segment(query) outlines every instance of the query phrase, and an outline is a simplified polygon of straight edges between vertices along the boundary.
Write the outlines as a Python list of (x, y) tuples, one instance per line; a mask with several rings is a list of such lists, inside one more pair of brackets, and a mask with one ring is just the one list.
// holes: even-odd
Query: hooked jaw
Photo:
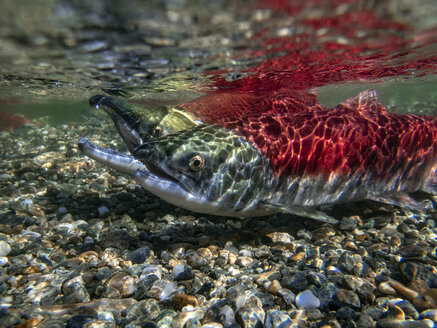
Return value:
[[(103, 148), (93, 144), (85, 136), (78, 141), (79, 149), (87, 156), (97, 161), (114, 169), (128, 174), (134, 177), (138, 184), (153, 194), (174, 205), (196, 212), (207, 214), (226, 216), (247, 216), (247, 214), (240, 212), (236, 212), (232, 209), (223, 208), (219, 201), (214, 201), (208, 200), (206, 196), (193, 193), (184, 188), (184, 184), (179, 181), (173, 176), (166, 172), (164, 168), (151, 161), (146, 165), (133, 157), (107, 148)], [(269, 213), (261, 213), (264, 215)]]
[(196, 212), (207, 214), (224, 215), (218, 205), (207, 200), (204, 196), (191, 193), (185, 189), (175, 180), (166, 179), (147, 170), (137, 170), (134, 175), (137, 182), (145, 189), (166, 201), (174, 205)]
[(93, 144), (86, 137), (82, 137), (78, 142), (78, 147), (85, 155), (114, 169), (131, 175), (134, 175), (137, 170), (146, 169), (145, 165), (141, 162), (135, 159), (131, 156), (126, 155), (122, 153), (112, 150), (108, 148), (103, 148)]
[(107, 148), (103, 148), (95, 145), (84, 136), (78, 142), (78, 147), (85, 155), (114, 169), (128, 174), (134, 177), (139, 184), (145, 189), (168, 202), (181, 207), (194, 211), (205, 213), (217, 214), (219, 210), (202, 196), (191, 193), (182, 187), (180, 183), (155, 165), (154, 169), (152, 168), (153, 173), (141, 162), (132, 157), (116, 151)]

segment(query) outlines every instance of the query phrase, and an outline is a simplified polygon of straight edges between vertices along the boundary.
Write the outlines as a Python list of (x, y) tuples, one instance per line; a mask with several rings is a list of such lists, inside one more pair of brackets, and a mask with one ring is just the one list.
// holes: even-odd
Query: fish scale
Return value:
[[(419, 165), (424, 168), (418, 173), (427, 174), (427, 163), (433, 160), (436, 155), (436, 147), (433, 141), (437, 136), (436, 126), (432, 119), (418, 116), (401, 114), (391, 114), (384, 112), (362, 112), (340, 108), (339, 109), (292, 114), (287, 113), (263, 115), (237, 120), (228, 120), (221, 122), (224, 127), (234, 131), (250, 142), (263, 154), (270, 160), (273, 171), (280, 175), (305, 175), (335, 172), (348, 175), (351, 171), (360, 170), (373, 172), (376, 179), (386, 179), (394, 173), (390, 170), (395, 162), (399, 166), (398, 175), (407, 175), (412, 172), (403, 172), (402, 168), (408, 165), (415, 167)], [(385, 120), (387, 124), (377, 125), (373, 123)]]

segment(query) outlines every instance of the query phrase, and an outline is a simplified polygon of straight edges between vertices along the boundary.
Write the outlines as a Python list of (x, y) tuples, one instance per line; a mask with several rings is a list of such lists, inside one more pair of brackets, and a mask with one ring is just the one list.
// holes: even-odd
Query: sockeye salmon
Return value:
[(230, 216), (255, 216), (284, 212), (300, 215), (327, 222), (336, 223), (335, 219), (317, 210), (318, 206), (369, 199), (399, 204), (399, 199), (409, 199), (405, 193), (420, 191), (436, 194), (435, 176), (437, 153), (435, 142), (437, 134), (436, 120), (432, 117), (387, 113), (382, 105), (378, 103), (374, 92), (368, 90), (332, 109), (319, 109), (307, 111), (256, 114), (238, 118), (225, 118), (214, 124), (202, 124), (165, 136), (153, 138), (133, 148), (129, 156), (95, 146), (84, 137), (79, 142), (79, 146), (85, 154), (112, 167), (132, 175), (144, 188), (171, 203), (197, 212)]

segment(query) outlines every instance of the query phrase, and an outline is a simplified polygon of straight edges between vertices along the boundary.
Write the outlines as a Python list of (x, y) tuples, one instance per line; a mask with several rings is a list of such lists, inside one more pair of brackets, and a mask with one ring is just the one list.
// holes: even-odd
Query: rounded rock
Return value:
[(359, 308), (361, 307), (361, 303), (359, 298), (357, 294), (351, 291), (350, 291), (343, 289), (339, 289), (336, 294), (336, 298), (337, 300), (340, 304), (340, 306), (348, 306), (354, 308)]
[(352, 216), (350, 217), (343, 217), (341, 221), (340, 220), (339, 229), (342, 230), (349, 231), (353, 231), (361, 222), (361, 221), (358, 216)]
[(135, 322), (142, 323), (153, 320), (157, 319), (157, 318), (161, 311), (159, 304), (156, 300), (151, 299), (147, 299), (133, 304), (123, 310), (123, 316), (131, 322), (131, 324)]
[(361, 314), (359, 318), (356, 322), (356, 324), (357, 328), (371, 328), (375, 327), (375, 324), (371, 316), (365, 314)]
[(253, 259), (247, 256), (238, 256), (237, 259), (237, 264), (240, 266), (245, 267), (249, 266), (253, 263)]
[(272, 280), (274, 281), (268, 282), (266, 283), (265, 287), (268, 292), (274, 295), (277, 295), (278, 293), (282, 288), (282, 287), (279, 281), (277, 280)]
[(310, 290), (306, 290), (306, 291), (299, 293), (296, 297), (296, 305), (300, 308), (307, 309), (312, 308), (316, 308), (320, 307), (320, 301)]
[(4, 257), (8, 255), (11, 251), (11, 247), (6, 241), (2, 240), (0, 240), (0, 257)]
[(207, 265), (208, 263), (207, 259), (204, 258), (195, 252), (193, 251), (188, 251), (186, 254), (186, 259), (188, 264), (192, 267), (196, 269), (200, 268), (203, 266)]
[(203, 325), (199, 328), (223, 328), (223, 325), (219, 323), (215, 322), (210, 322), (208, 323)]
[(292, 240), (294, 239), (290, 234), (283, 232), (273, 232), (265, 235), (267, 239), (269, 239), (271, 243), (276, 243), (291, 244)]
[(265, 322), (265, 326), (266, 328), (287, 327), (291, 327), (293, 323), (289, 315), (284, 311), (281, 311), (275, 310), (268, 313), (267, 313)]
[(427, 319), (423, 320), (408, 320), (393, 318), (383, 318), (377, 321), (377, 327), (380, 328), (431, 328), (435, 327), (434, 322), (431, 322), (433, 321)]
[(87, 290), (84, 285), (85, 284), (81, 276), (76, 276), (76, 277), (65, 282), (62, 287), (62, 290), (64, 294), (64, 303), (68, 304), (75, 303), (82, 303), (90, 301), (90, 297)]
[(348, 321), (353, 319), (355, 315), (355, 311), (349, 307), (345, 306), (346, 307), (342, 307), (337, 310), (336, 315), (337, 319), (348, 320)]
[(249, 304), (245, 305), (240, 308), (236, 313), (236, 321), (244, 328), (258, 327), (262, 327), (264, 323), (265, 317), (265, 313), (262, 306), (250, 306)]
[(338, 262), (338, 267), (343, 271), (347, 272), (351, 272), (354, 268), (357, 265), (362, 263), (362, 259), (360, 255), (356, 254), (353, 254), (353, 253), (349, 251), (344, 251), (340, 256)]
[(0, 267), (1, 267), (8, 263), (8, 258), (6, 257), (0, 257)]
[(437, 309), (429, 309), (420, 313), (421, 317), (429, 319), (435, 322), (437, 322)]
[(189, 306), (196, 307), (198, 306), (198, 301), (196, 297), (192, 295), (180, 294), (174, 294), (172, 298), (172, 303), (176, 308), (180, 310), (186, 306), (191, 305)]
[(127, 256), (127, 260), (131, 261), (133, 265), (134, 264), (140, 264), (146, 261), (148, 257), (150, 254), (150, 247), (148, 246), (144, 246), (133, 251)]
[(105, 216), (109, 213), (109, 209), (105, 206), (100, 206), (97, 210), (100, 217), (104, 217)]
[(111, 276), (105, 283), (104, 286), (113, 288), (119, 291), (121, 297), (129, 297), (133, 295), (135, 293), (136, 289), (135, 282), (135, 278), (129, 274), (125, 272), (117, 272)]

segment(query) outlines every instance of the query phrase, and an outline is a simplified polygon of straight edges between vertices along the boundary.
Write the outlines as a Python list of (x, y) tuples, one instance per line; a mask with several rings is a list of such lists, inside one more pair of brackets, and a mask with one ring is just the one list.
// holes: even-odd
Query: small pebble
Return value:
[(67, 209), (64, 207), (59, 207), (57, 210), (57, 214), (60, 216), (67, 214)]
[(268, 282), (266, 286), (266, 290), (270, 293), (274, 295), (275, 295), (283, 288), (278, 280), (273, 280), (272, 282)]
[(3, 266), (8, 263), (8, 258), (6, 257), (0, 257), (0, 267)]
[(320, 301), (310, 290), (306, 290), (306, 291), (299, 293), (296, 297), (296, 305), (300, 308), (306, 309), (313, 308), (318, 308), (320, 305)]
[(421, 317), (429, 319), (435, 322), (437, 322), (437, 309), (429, 309), (420, 313)]
[(137, 249), (132, 252), (127, 256), (127, 260), (131, 261), (134, 264), (139, 264), (145, 262), (150, 254), (150, 248), (149, 246), (145, 246)]
[(188, 305), (192, 306), (193, 307), (197, 307), (198, 305), (198, 301), (195, 296), (183, 294), (174, 294), (172, 298), (172, 303), (176, 308), (180, 310), (181, 309)]
[(116, 272), (108, 279), (106, 281), (104, 285), (106, 287), (110, 287), (115, 289), (119, 291), (121, 297), (129, 297), (133, 295), (135, 293), (136, 289), (135, 277), (125, 272)]
[(373, 319), (369, 315), (363, 314), (362, 313), (359, 317), (359, 318), (356, 323), (357, 328), (371, 328), (375, 327), (375, 323)]
[(266, 234), (266, 237), (273, 243), (280, 243), (289, 244), (292, 242), (293, 238), (288, 233), (282, 232), (274, 232)]
[(0, 240), (0, 257), (4, 257), (8, 255), (11, 251), (11, 247), (6, 241), (2, 240)]
[(237, 259), (237, 264), (243, 267), (245, 267), (249, 266), (253, 263), (253, 259), (247, 256), (238, 256)]
[(208, 323), (203, 325), (199, 328), (223, 328), (223, 325), (217, 322), (210, 322)]
[(97, 209), (98, 211), (98, 213), (100, 217), (104, 217), (105, 216), (109, 213), (109, 209), (105, 206), (101, 206)]
[(339, 303), (344, 306), (349, 306), (353, 308), (359, 308), (361, 307), (361, 303), (358, 295), (355, 293), (351, 291), (343, 289), (339, 289), (336, 294), (336, 298)]
[(434, 322), (428, 319), (420, 320), (405, 320), (394, 318), (384, 318), (377, 321), (376, 327), (381, 328), (431, 328), (435, 327)]

